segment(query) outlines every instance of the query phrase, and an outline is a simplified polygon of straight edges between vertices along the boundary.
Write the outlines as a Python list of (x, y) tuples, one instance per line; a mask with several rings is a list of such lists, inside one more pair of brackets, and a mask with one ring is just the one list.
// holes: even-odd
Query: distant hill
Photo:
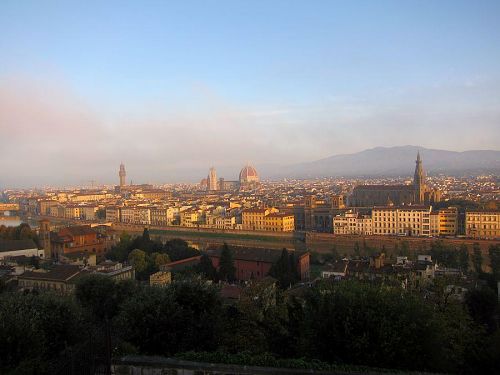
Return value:
[(432, 149), (415, 146), (401, 146), (397, 147), (378, 147), (351, 154), (341, 154), (328, 157), (320, 160), (292, 165), (281, 169), (279, 177), (296, 177), (301, 178), (335, 176), (379, 176), (384, 175), (388, 176), (407, 175), (413, 174), (417, 152), (420, 152), (426, 173), (451, 173), (455, 174), (468, 173), (500, 172), (500, 151), (490, 150), (475, 150), (460, 152)]

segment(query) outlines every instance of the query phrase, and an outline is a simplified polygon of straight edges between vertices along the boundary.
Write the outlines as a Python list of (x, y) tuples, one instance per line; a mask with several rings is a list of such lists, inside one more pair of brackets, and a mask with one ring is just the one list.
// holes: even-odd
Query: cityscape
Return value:
[(494, 374), (500, 372), (500, 176), (499, 85), (498, 2), (473, 2), (348, 4), (325, 1), (291, 3), (274, 0), (268, 3), (196, 2), (122, 2), (56, 4), (50, 1), (0, 4), (0, 112), (0, 373), (10, 375), (269, 374)]

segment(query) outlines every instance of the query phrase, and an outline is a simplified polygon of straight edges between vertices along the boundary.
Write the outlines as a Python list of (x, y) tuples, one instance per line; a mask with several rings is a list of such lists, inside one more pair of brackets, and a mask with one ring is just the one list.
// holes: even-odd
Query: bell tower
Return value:
[(418, 151), (417, 155), (415, 171), (414, 176), (414, 182), (415, 199), (415, 203), (421, 204), (424, 203), (425, 187), (425, 175), (423, 169), (421, 157)]
[(125, 186), (126, 182), (126, 174), (125, 167), (123, 163), (122, 164), (121, 162), (119, 171), (120, 187), (121, 187)]
[(39, 222), (39, 233), (41, 241), (44, 251), (44, 259), (50, 259), (51, 255), (51, 251), (50, 230), (50, 221), (45, 219), (44, 219)]

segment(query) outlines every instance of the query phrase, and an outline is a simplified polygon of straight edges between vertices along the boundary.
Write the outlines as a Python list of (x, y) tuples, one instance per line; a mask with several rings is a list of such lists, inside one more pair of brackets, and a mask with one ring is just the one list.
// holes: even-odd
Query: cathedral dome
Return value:
[(249, 165), (244, 166), (240, 172), (239, 178), (240, 182), (241, 183), (259, 182), (259, 178), (257, 172), (254, 167), (253, 167)]

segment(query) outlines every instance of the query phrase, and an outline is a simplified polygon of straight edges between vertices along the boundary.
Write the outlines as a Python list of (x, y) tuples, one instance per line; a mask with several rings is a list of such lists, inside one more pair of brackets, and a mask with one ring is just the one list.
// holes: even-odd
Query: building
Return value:
[(214, 191), (218, 190), (218, 184), (217, 175), (216, 171), (214, 167), (211, 167), (209, 171), (209, 173), (207, 177), (207, 187), (209, 191)]
[(242, 226), (243, 230), (264, 231), (294, 231), (294, 217), (292, 214), (280, 213), (280, 215), (273, 215), (280, 212), (275, 208), (254, 208), (245, 210), (242, 213)]
[(106, 211), (105, 216), (106, 214), (106, 220), (112, 222), (120, 222), (121, 220), (121, 218), (120, 207), (114, 206), (108, 206), (110, 207), (106, 207)]
[(175, 274), (176, 272), (180, 272), (197, 266), (200, 262), (201, 258), (201, 255), (200, 255), (192, 257), (183, 259), (171, 262), (160, 266), (160, 271), (168, 271)]
[(239, 175), (239, 181), (240, 187), (244, 188), (247, 187), (254, 187), (259, 184), (259, 176), (255, 168), (248, 164), (242, 168)]
[(150, 286), (164, 286), (170, 284), (172, 280), (171, 272), (168, 270), (162, 270), (164, 271), (159, 271), (150, 275), (149, 282)]
[(103, 257), (107, 249), (105, 239), (96, 231), (89, 226), (84, 225), (61, 228), (58, 232), (50, 232), (50, 238), (51, 256), (57, 259), (60, 255), (64, 255), (69, 253), (84, 252), (96, 254), (97, 258)]
[[(240, 281), (244, 281), (253, 279), (258, 280), (262, 279), (267, 276), (271, 267), (281, 256), (281, 250), (240, 247), (235, 246), (230, 248), (233, 254), (234, 263), (236, 270), (236, 279)], [(297, 271), (302, 281), (308, 280), (310, 275), (310, 256), (309, 252), (291, 251), (295, 256)], [(210, 258), (214, 267), (218, 270), (222, 249), (220, 248), (209, 248), (206, 253)]]
[(387, 205), (390, 202), (397, 206), (408, 204), (424, 204), (428, 205), (437, 202), (441, 201), (441, 194), (438, 190), (429, 188), (426, 183), (426, 179), (419, 152), (417, 156), (413, 182), (411, 185), (359, 185), (355, 187), (350, 198), (350, 205), (358, 207), (367, 207)]
[(40, 271), (27, 271), (18, 277), (18, 285), (23, 290), (35, 290), (39, 289), (44, 290), (52, 290), (63, 294), (67, 294), (73, 292), (75, 287), (75, 283), (82, 271), (80, 267), (75, 265), (58, 265), (46, 272)]
[(458, 209), (455, 207), (451, 207), (444, 209), (440, 209), (436, 211), (431, 212), (430, 220), (431, 226), (431, 236), (453, 236), (457, 235), (458, 231)]
[(123, 163), (120, 164), (119, 175), (119, 186), (122, 187), (126, 185), (126, 174), (125, 167)]
[(500, 211), (487, 211), (471, 210), (466, 212), (466, 217), (465, 221), (466, 235), (468, 237), (480, 239), (500, 239)]
[(130, 207), (122, 207), (120, 210), (121, 222), (126, 223), (132, 224), (151, 225), (151, 212), (149, 207), (145, 206), (132, 206)]
[(411, 236), (430, 236), (431, 232), (430, 225), (431, 207), (419, 206), (409, 206), (405, 207), (374, 207), (372, 211), (372, 219), (373, 235), (388, 235)]
[(321, 200), (312, 195), (305, 197), (304, 203), (293, 207), (295, 230), (302, 231), (308, 231), (332, 233), (333, 231), (333, 218), (345, 211), (344, 199), (342, 195), (335, 194), (335, 195), (330, 196), (329, 200), (325, 199)]
[(264, 231), (281, 232), (290, 232), (294, 231), (294, 214), (289, 214), (282, 212), (274, 212), (276, 213), (271, 213), (264, 217)]
[(35, 271), (27, 271), (18, 277), (18, 284), (21, 290), (52, 290), (62, 294), (68, 294), (74, 291), (76, 282), (83, 276), (91, 274), (99, 274), (104, 275), (118, 281), (131, 279), (135, 279), (135, 272), (132, 266), (124, 266), (120, 263), (107, 261), (92, 267), (83, 268), (77, 265), (68, 265), (70, 264), (57, 265), (52, 269), (48, 271), (39, 270)]
[(39, 226), (39, 235), (42, 247), (43, 247), (44, 251), (44, 258), (48, 259), (50, 258), (52, 254), (51, 250), (50, 231), (50, 221), (45, 219), (40, 221)]
[(35, 256), (43, 259), (45, 257), (43, 249), (39, 249), (32, 239), (10, 240), (0, 239), (0, 260), (10, 257), (19, 256), (31, 257)]
[(135, 280), (135, 269), (131, 266), (124, 266), (122, 263), (109, 260), (105, 260), (94, 267), (89, 267), (88, 272), (104, 275), (116, 281), (129, 280)]
[(180, 225), (186, 227), (195, 227), (199, 224), (200, 217), (199, 213), (196, 211), (191, 210), (187, 210), (180, 213)]
[(333, 218), (333, 233), (337, 235), (371, 235), (373, 232), (372, 218), (371, 215), (361, 215), (360, 213), (350, 210), (346, 212), (338, 215)]

